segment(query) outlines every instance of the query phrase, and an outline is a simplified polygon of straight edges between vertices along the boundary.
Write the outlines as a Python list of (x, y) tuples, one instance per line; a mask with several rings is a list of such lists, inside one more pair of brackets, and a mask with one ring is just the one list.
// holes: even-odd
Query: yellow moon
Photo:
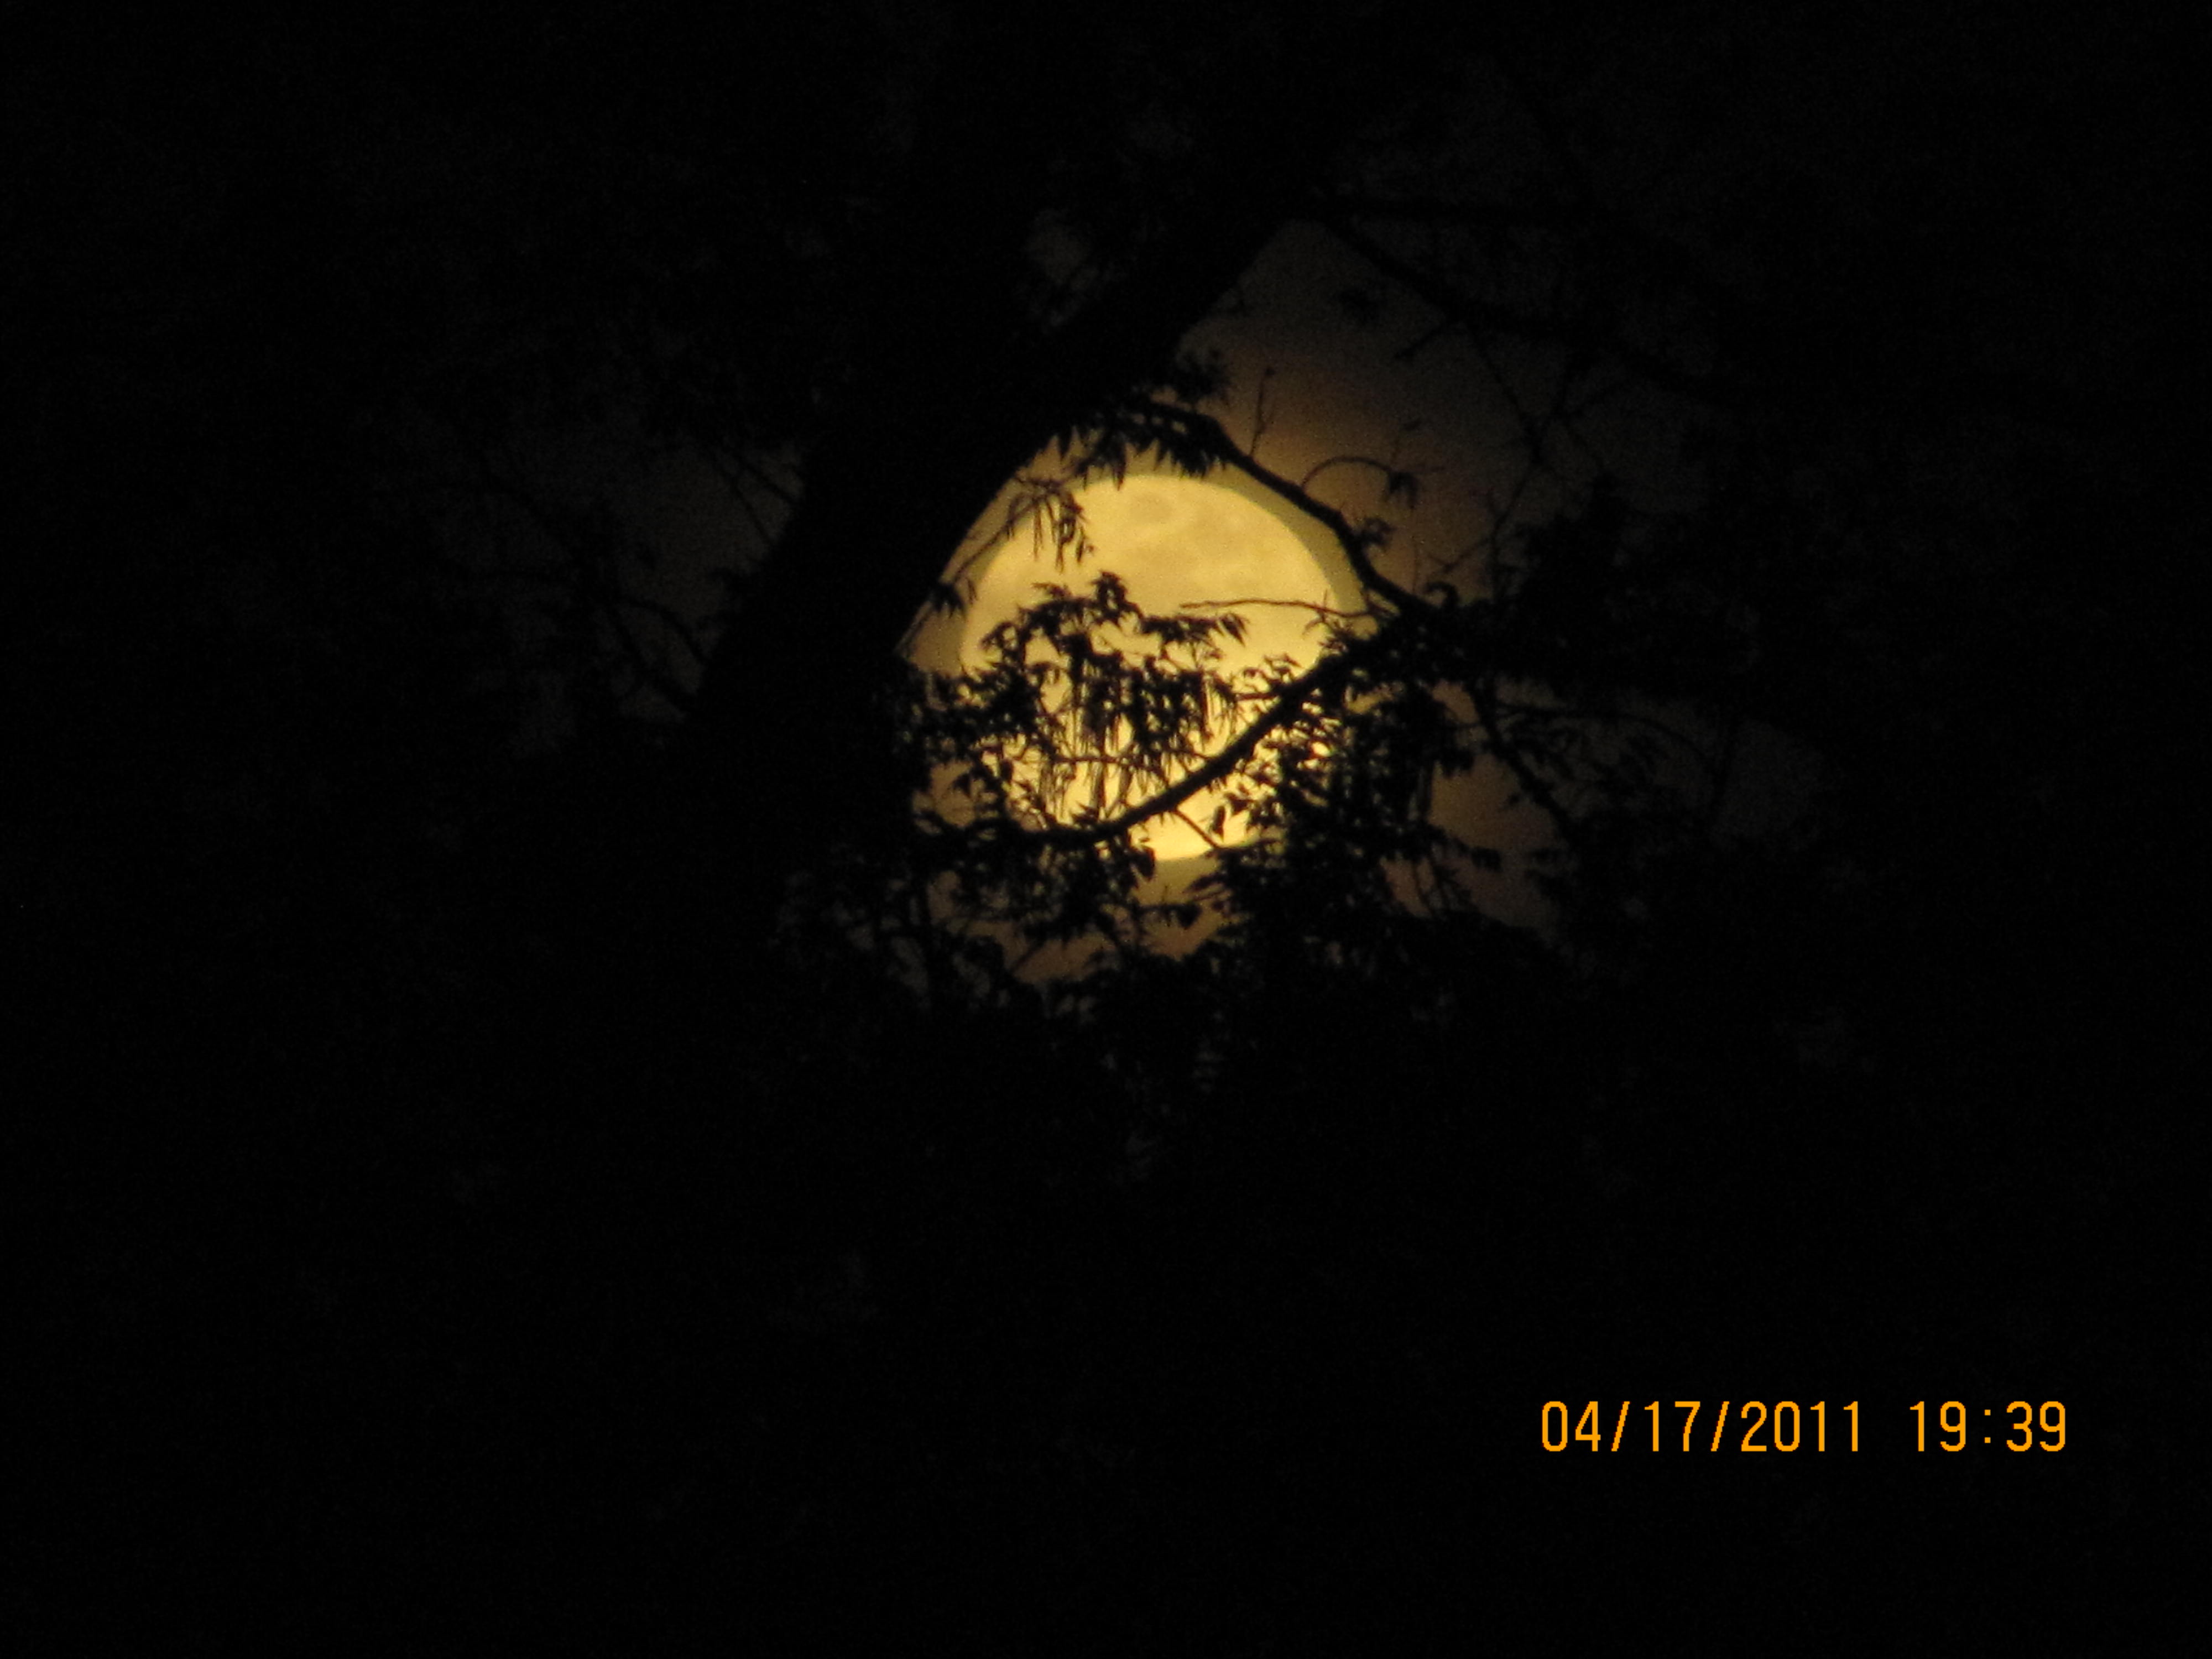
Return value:
[[(1313, 606), (1346, 607), (1346, 578), (1333, 579), (1319, 543), (1238, 489), (1166, 473), (1096, 483), (1075, 493), (1093, 556), (1058, 570), (1020, 529), (1007, 537), (980, 570), (958, 647), (963, 669), (973, 671), (985, 664), (984, 640), (992, 629), (1039, 598), (1039, 586), (1051, 582), (1082, 592), (1103, 572), (1121, 578), (1133, 603), (1149, 613), (1174, 613), (1189, 607), (1237, 608), (1248, 629), (1242, 643), (1225, 640), (1218, 672), (1230, 676), (1281, 656), (1304, 667), (1316, 659), (1322, 641)], [(1139, 834), (1162, 863), (1195, 857), (1209, 850), (1205, 835), (1182, 817), (1152, 820)], [(1222, 797), (1211, 790), (1185, 804), (1187, 818), (1207, 825)], [(1232, 817), (1224, 827), (1224, 842), (1243, 840), (1249, 834)]]

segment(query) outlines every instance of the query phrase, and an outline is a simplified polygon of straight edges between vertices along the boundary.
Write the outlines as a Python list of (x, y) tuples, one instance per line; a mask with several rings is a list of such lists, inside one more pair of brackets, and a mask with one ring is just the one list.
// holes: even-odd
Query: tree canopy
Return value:
[[(1042, 1650), (1280, 1651), (1316, 1629), (1415, 1650), (1558, 1607), (1634, 1535), (1639, 1589), (1691, 1582), (1715, 1540), (1754, 1585), (1729, 1614), (1771, 1632), (1792, 1603), (1892, 1583), (1956, 1642), (2079, 1559), (2124, 1571), (2134, 1519), (2179, 1484), (2148, 1425), (2205, 1360), (2167, 1336), (2186, 1278), (2179, 1082), (2191, 1059), (2180, 583), (2200, 507), (2184, 405), (2185, 57), (2014, 18), (2005, 29), (1590, 4), (1419, 32), (1375, 5), (1304, 31), (1262, 4), (1044, 15), (1008, 32), (964, 7), (832, 4), (773, 27), (678, 9), (593, 23), (494, 18), (416, 38), (332, 21), (45, 43), (8, 57), (4, 285), (14, 348), (8, 914), (30, 1036), (18, 1051), (56, 1364), (40, 1409), (79, 1461), (48, 1562), (136, 1561), (173, 1629), (230, 1599), (288, 1633), (492, 1650), (530, 1631), (837, 1646), (1002, 1623)], [(1340, 556), (1358, 603), (1316, 607), (1311, 660), (1225, 672), (1236, 611), (1146, 615), (1085, 532), (1079, 488), (1132, 471), (1231, 478)], [(1738, 1480), (1536, 1451), (1540, 1405), (1759, 1393), (1863, 1401), (1884, 1454)], [(1013, 504), (1065, 558), (957, 671), (901, 654), (918, 617), (962, 599), (954, 559)], [(2065, 1400), (2085, 1449), (2038, 1462), (1900, 1456), (1911, 1399)], [(1219, 850), (1169, 882), (1132, 830), (1220, 784)], [(1961, 1528), (2009, 1552), (1971, 1595), (1940, 1582)]]

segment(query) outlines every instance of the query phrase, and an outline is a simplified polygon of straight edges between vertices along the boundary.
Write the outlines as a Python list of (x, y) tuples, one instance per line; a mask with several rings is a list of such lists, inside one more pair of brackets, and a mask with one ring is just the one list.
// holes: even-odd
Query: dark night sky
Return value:
[[(1327, 52), (1240, 4), (1199, 38), (1146, 7), (1112, 31), (965, 36), (929, 9), (851, 4), (774, 37), (711, 24), (493, 22), (428, 37), (294, 21), (100, 38), (69, 26), (0, 56), (0, 287), (10, 361), (4, 929), (28, 1034), (12, 1050), (40, 1377), (24, 1436), (66, 1465), (29, 1558), (41, 1652), (145, 1620), (173, 1638), (385, 1653), (726, 1647), (1207, 1653), (1433, 1649), (1586, 1622), (1589, 1644), (1681, 1620), (1789, 1651), (1896, 1604), (1954, 1653), (2178, 1604), (2165, 1517), (2203, 1501), (2202, 1168), (2185, 1134), (2203, 1029), (2180, 582), (2201, 535), (2188, 51), (2109, 10), (1998, 24), (1980, 10), (1577, 7), (1429, 40), (1360, 10)], [(995, 478), (1176, 340), (1222, 351), (1238, 438), (1270, 372), (1264, 459), (1287, 473), (1403, 440), (1427, 487), (1381, 565), (1409, 586), (1479, 555), (1616, 480), (1663, 575), (1721, 549), (1754, 642), (1738, 798), (1700, 840), (1631, 819), (1615, 932), (1376, 922), (1316, 874), (1240, 957), (1133, 968), (1069, 1016), (1031, 990), (927, 1001), (869, 951), (763, 937), (763, 870), (878, 869), (856, 715), (827, 690), (919, 603)], [(1863, 1402), (1861, 1456), (1543, 1453), (1541, 1404), (1780, 1397)], [(1335, 194), (1486, 204), (1504, 228), (1442, 234), (1417, 210), (1361, 221), (1376, 246), (1494, 307), (1480, 336), (1311, 222), (1268, 160), (1339, 119)], [(1073, 349), (1035, 321), (1032, 201), (1125, 262), (1121, 331)], [(2066, 1401), (2064, 1452), (1912, 1452), (1911, 1401)], [(763, 570), (728, 625), (781, 673), (725, 661), (723, 713), (678, 729), (724, 592), (716, 565)], [(1522, 416), (1582, 368), (1620, 387), (1531, 468)], [(1543, 917), (1526, 809), (1487, 896), (1492, 919)], [(1506, 785), (1478, 772), (1456, 811), (1480, 829)], [(628, 592), (634, 657), (587, 611)], [(1236, 247), (1232, 292), (1173, 307)], [(1348, 472), (1334, 502), (1383, 511)]]

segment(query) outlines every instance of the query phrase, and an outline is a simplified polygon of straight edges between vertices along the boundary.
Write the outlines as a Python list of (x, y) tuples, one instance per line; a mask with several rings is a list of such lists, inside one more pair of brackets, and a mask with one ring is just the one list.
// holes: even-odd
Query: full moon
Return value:
[[(1075, 495), (1093, 554), (1081, 564), (1056, 568), (1022, 526), (1003, 537), (975, 568), (974, 594), (963, 623), (957, 653), (963, 671), (986, 664), (985, 640), (993, 629), (1040, 598), (1039, 587), (1052, 583), (1082, 592), (1103, 572), (1119, 576), (1136, 605), (1154, 614), (1235, 610), (1247, 629), (1242, 642), (1223, 638), (1218, 672), (1231, 677), (1280, 657), (1303, 668), (1316, 659), (1322, 641), (1315, 607), (1351, 609), (1354, 594), (1349, 574), (1328, 568), (1333, 548), (1317, 531), (1304, 530), (1237, 487), (1169, 474), (1151, 474), (1087, 485)], [(1185, 804), (1184, 816), (1153, 819), (1138, 833), (1162, 863), (1199, 857), (1209, 848), (1196, 823), (1208, 823), (1223, 799), (1211, 790)], [(1232, 818), (1224, 828), (1224, 842), (1246, 836)]]

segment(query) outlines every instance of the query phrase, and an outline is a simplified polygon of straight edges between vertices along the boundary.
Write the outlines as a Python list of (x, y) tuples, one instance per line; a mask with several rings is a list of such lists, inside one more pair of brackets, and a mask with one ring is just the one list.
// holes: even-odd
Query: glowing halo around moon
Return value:
[[(1233, 485), (1161, 472), (1097, 482), (1075, 492), (1092, 555), (1060, 568), (1036, 547), (1033, 519), (1006, 531), (969, 569), (974, 594), (959, 622), (957, 655), (962, 671), (986, 665), (986, 637), (1053, 583), (1080, 592), (1108, 571), (1122, 580), (1132, 601), (1147, 613), (1160, 614), (1234, 609), (1246, 625), (1242, 642), (1223, 637), (1217, 672), (1230, 678), (1279, 658), (1303, 668), (1316, 660), (1323, 643), (1314, 606), (1348, 611), (1358, 605), (1357, 588), (1326, 535)], [(1164, 815), (1136, 832), (1162, 864), (1202, 856), (1210, 846), (1205, 836), (1185, 818)], [(1183, 807), (1188, 818), (1206, 824), (1224, 799), (1218, 788), (1197, 795)], [(1224, 843), (1248, 838), (1233, 816), (1224, 827)], [(1078, 799), (1089, 792), (1079, 781), (1066, 795)], [(1233, 734), (1218, 732), (1216, 747)]]

